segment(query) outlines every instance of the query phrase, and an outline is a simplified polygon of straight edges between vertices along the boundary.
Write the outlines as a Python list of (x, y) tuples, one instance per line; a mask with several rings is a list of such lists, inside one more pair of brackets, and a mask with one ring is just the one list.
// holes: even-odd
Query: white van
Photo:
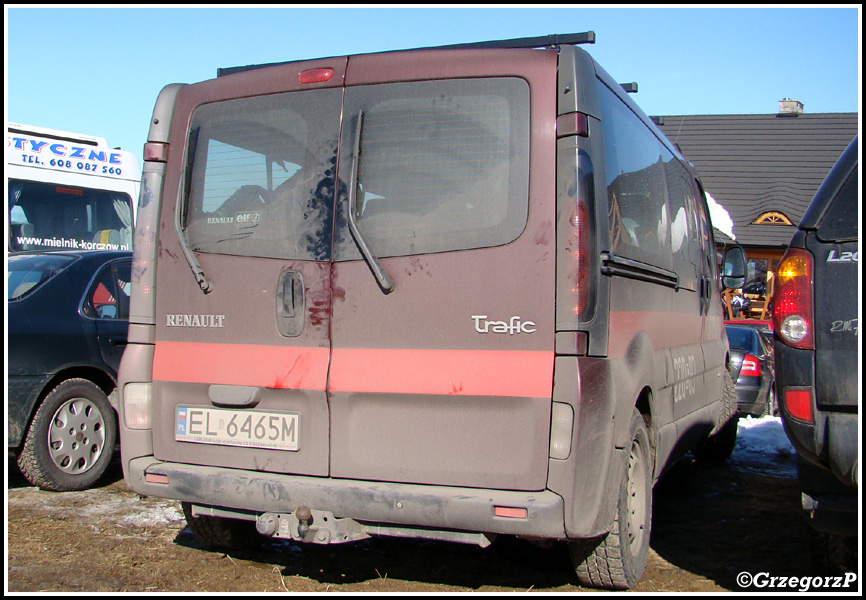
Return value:
[(6, 156), (7, 166), (7, 202), (9, 228), (8, 251), (51, 249), (132, 250), (135, 202), (139, 195), (141, 171), (139, 160), (133, 153), (110, 147), (104, 138), (44, 128), (8, 123)]

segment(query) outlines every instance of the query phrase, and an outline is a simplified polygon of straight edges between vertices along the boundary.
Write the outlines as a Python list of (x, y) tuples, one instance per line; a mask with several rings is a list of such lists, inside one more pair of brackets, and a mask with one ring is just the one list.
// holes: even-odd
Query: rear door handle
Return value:
[(305, 320), (304, 282), (301, 272), (293, 270), (286, 270), (281, 273), (278, 280), (276, 298), (276, 316), (278, 329), (281, 335), (288, 337), (297, 337), (303, 332)]

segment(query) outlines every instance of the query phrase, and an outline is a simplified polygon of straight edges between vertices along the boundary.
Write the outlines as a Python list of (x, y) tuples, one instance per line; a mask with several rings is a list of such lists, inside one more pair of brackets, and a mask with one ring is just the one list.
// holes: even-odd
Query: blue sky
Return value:
[(6, 4), (6, 119), (10, 121), (105, 137), (110, 144), (141, 154), (154, 102), (161, 88), (168, 83), (192, 83), (215, 77), (217, 68), (243, 65), (466, 42), (595, 30), (598, 41), (586, 49), (620, 82), (638, 81), (640, 92), (633, 97), (650, 115), (698, 114), (775, 113), (783, 96), (803, 101), (806, 113), (860, 111), (860, 5), (825, 8), (570, 8), (566, 5), (495, 8), (412, 7), (406, 8), (33, 8)]

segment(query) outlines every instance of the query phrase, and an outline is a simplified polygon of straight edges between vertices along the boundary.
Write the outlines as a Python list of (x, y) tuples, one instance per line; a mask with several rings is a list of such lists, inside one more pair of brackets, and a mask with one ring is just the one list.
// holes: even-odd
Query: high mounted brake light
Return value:
[(330, 68), (315, 68), (302, 71), (298, 76), (298, 83), (303, 84), (322, 83), (330, 80), (334, 75), (334, 70)]
[(773, 314), (774, 328), (782, 342), (794, 348), (814, 350), (814, 328), (812, 292), (813, 257), (807, 250), (791, 248), (787, 251), (777, 270), (776, 277), (776, 285), (773, 297)]

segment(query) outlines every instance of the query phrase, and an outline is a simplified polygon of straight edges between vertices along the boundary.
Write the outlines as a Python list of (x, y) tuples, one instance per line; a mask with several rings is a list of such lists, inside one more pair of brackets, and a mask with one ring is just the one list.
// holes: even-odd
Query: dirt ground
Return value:
[[(325, 592), (555, 592), (588, 591), (577, 584), (564, 545), (543, 549), (518, 540), (500, 538), (487, 550), (465, 545), (380, 538), (347, 545), (315, 546), (270, 540), (254, 550), (228, 554), (203, 548), (186, 528), (179, 504), (161, 499), (139, 497), (128, 489), (116, 464), (97, 488), (81, 492), (59, 493), (43, 492), (27, 484), (10, 459), (7, 504), (7, 592)], [(796, 480), (789, 474), (768, 473), (741, 461), (719, 467), (702, 467), (685, 459), (656, 485), (654, 496), (654, 520), (648, 569), (634, 592), (712, 592), (745, 591), (736, 581), (741, 572), (791, 577), (809, 575), (808, 528), (800, 509)]]

